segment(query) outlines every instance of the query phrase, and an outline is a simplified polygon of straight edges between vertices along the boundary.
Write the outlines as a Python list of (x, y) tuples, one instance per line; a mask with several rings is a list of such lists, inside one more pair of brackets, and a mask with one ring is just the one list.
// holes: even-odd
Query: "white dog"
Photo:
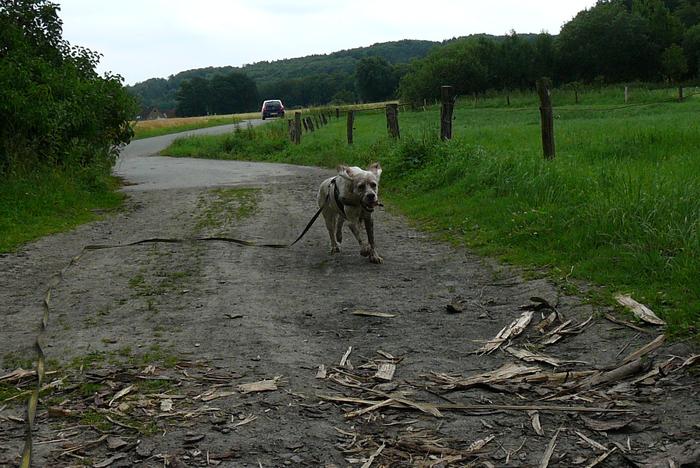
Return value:
[[(340, 252), (339, 244), (342, 240), (342, 227), (346, 220), (352, 233), (360, 245), (360, 255), (369, 257), (371, 263), (382, 263), (383, 259), (376, 251), (374, 239), (373, 221), (371, 217), (375, 207), (379, 205), (378, 194), (380, 177), (382, 170), (379, 163), (373, 163), (366, 170), (356, 167), (339, 166), (337, 176), (324, 180), (320, 187), (318, 197), (319, 208), (321, 208), (330, 237), (332, 254)], [(363, 222), (367, 233), (367, 242), (364, 241), (360, 230)]]

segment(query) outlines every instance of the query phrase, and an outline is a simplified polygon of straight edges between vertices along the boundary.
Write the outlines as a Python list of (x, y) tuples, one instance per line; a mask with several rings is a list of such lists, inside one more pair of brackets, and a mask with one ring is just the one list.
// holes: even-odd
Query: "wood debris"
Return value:
[(665, 335), (660, 335), (649, 343), (641, 348), (633, 352), (623, 359), (622, 364), (626, 363), (631, 362), (638, 359), (655, 350), (662, 346), (665, 340)]
[(467, 377), (456, 376), (440, 373), (432, 373), (429, 377), (432, 381), (439, 384), (441, 389), (445, 390), (464, 389), (479, 385), (503, 383), (517, 377), (535, 373), (541, 371), (540, 367), (515, 364), (510, 363), (504, 365), (498, 369)]
[(396, 370), (396, 365), (392, 363), (381, 363), (374, 377), (375, 378), (380, 380), (389, 381), (393, 379), (394, 374)]
[(386, 313), (384, 312), (370, 311), (358, 309), (352, 312), (352, 315), (361, 316), (375, 317), (384, 318), (395, 318), (397, 314)]
[(240, 392), (244, 394), (260, 392), (273, 391), (278, 390), (277, 382), (281, 378), (277, 377), (273, 379), (268, 379), (255, 382), (238, 385), (237, 388)]
[(513, 346), (509, 346), (505, 348), (504, 347), (504, 351), (524, 361), (529, 362), (539, 362), (551, 365), (552, 366), (557, 367), (568, 361), (562, 361), (556, 358), (548, 356), (541, 354), (534, 353), (522, 348), (517, 348)]
[(531, 423), (534, 430), (536, 434), (540, 436), (544, 436), (545, 434), (541, 426), (539, 415), (539, 411), (532, 410), (527, 412), (531, 419)]
[(650, 324), (662, 326), (667, 324), (666, 322), (658, 317), (653, 311), (646, 306), (632, 299), (629, 295), (617, 294), (615, 298), (619, 304), (632, 311), (635, 316), (640, 320)]
[(327, 372), (326, 368), (324, 364), (320, 364), (319, 366), (315, 377), (318, 379), (325, 379), (327, 376)]
[(339, 364), (341, 366), (339, 367), (343, 367), (346, 366), (348, 359), (352, 351), (352, 346), (349, 346), (347, 350), (342, 357)]
[(548, 444), (539, 465), (539, 468), (547, 468), (556, 446), (556, 441), (558, 436), (561, 429), (558, 429), (555, 433)]
[(530, 323), (534, 314), (534, 311), (527, 311), (522, 313), (520, 317), (514, 320), (508, 325), (503, 328), (493, 339), (488, 341), (484, 346), (477, 350), (478, 353), (484, 354), (488, 354), (499, 348), (504, 342), (521, 334)]

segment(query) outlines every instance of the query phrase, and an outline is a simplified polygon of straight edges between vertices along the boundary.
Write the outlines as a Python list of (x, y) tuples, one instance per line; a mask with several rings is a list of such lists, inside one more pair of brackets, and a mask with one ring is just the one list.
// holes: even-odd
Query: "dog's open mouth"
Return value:
[(362, 205), (365, 210), (372, 213), (377, 206), (384, 206), (377, 200), (370, 202), (363, 202)]

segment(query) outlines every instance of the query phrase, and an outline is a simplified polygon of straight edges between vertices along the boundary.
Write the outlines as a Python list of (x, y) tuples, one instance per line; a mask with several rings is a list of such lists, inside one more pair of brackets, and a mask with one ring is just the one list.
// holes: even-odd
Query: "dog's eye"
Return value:
[(358, 187), (359, 190), (364, 190), (365, 188), (365, 184), (359, 184)]
[(370, 186), (372, 189), (376, 189), (377, 185), (376, 183), (372, 182), (371, 184), (370, 182)]

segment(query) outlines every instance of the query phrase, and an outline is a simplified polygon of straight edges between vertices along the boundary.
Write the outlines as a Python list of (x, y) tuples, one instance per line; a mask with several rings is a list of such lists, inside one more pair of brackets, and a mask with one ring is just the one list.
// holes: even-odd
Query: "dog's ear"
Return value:
[(368, 167), (368, 171), (374, 173), (378, 180), (380, 178), (382, 171), (382, 169), (379, 163), (380, 162), (375, 162)]
[(340, 165), (337, 167), (338, 175), (338, 176), (348, 180), (352, 180), (353, 174), (354, 176), (352, 169), (349, 167), (344, 165)]

